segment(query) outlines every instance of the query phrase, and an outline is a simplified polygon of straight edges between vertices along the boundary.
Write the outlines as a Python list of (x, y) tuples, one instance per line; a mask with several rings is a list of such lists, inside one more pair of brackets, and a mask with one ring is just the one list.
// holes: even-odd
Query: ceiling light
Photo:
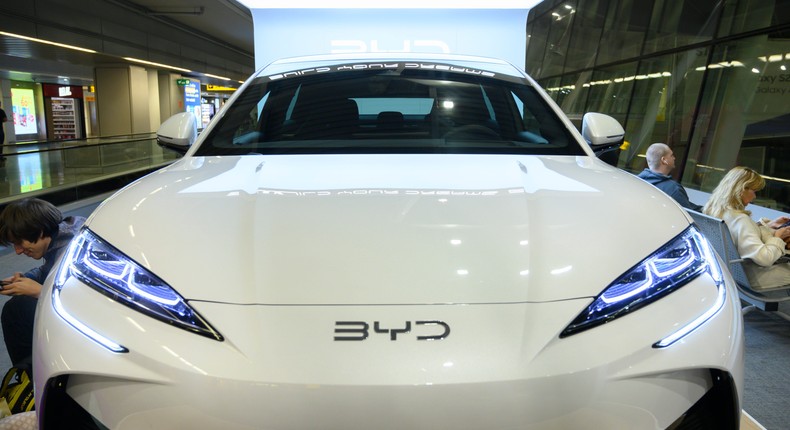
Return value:
[(91, 53), (97, 53), (97, 51), (93, 50), (65, 44), (50, 41), (31, 37), (0, 31), (0, 35), (2, 35), (17, 38), (31, 41), (65, 48), (84, 52)]
[(164, 64), (147, 61), (130, 57), (123, 57), (125, 60), (138, 63), (171, 69), (184, 72), (193, 72), (190, 70), (186, 69), (168, 65)]
[(228, 81), (232, 79), (231, 78), (215, 75), (207, 73), (204, 73), (204, 76)]

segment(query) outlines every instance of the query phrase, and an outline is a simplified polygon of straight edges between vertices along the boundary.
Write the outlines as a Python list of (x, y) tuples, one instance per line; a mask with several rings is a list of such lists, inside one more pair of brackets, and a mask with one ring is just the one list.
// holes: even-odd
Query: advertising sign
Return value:
[(83, 90), (81, 86), (56, 85), (52, 84), (42, 84), (42, 93), (44, 97), (78, 98), (83, 98)]
[(193, 114), (198, 124), (202, 124), (201, 103), (201, 99), (199, 82), (189, 80), (189, 82), (184, 85), (184, 101), (185, 111)]
[(38, 133), (34, 94), (33, 89), (11, 88), (12, 102), (12, 116), (16, 135), (36, 134)]
[(201, 124), (201, 128), (205, 128), (213, 117), (215, 113), (214, 110), (214, 105), (209, 103), (203, 103), (201, 106), (202, 112), (202, 116), (200, 124)]
[(305, 55), (339, 53), (397, 52), (446, 53), (473, 55), (503, 59), (521, 68), (525, 67), (526, 37), (526, 20), (529, 8), (540, 2), (533, 0), (506, 0), (468, 1), (430, 0), (397, 2), (397, 6), (380, 7), (379, 3), (348, 0), (325, 2), (306, 0), (277, 1), (273, 0), (241, 0), (252, 11), (254, 23), (256, 69), (277, 59)]

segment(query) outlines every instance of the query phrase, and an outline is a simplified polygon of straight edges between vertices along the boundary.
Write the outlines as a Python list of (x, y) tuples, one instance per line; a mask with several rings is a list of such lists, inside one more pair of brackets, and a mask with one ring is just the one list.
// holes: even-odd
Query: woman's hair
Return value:
[(8, 204), (0, 215), (0, 244), (7, 245), (17, 244), (23, 240), (35, 243), (41, 236), (55, 238), (59, 231), (59, 225), (62, 220), (62, 212), (50, 203), (36, 198), (29, 198), (16, 201)]
[(722, 218), (726, 210), (732, 210), (741, 212), (751, 215), (751, 212), (746, 210), (742, 198), (744, 192), (748, 189), (759, 191), (765, 187), (765, 181), (763, 177), (751, 168), (740, 166), (736, 166), (728, 172), (713, 191), (703, 210), (705, 214), (719, 218)]

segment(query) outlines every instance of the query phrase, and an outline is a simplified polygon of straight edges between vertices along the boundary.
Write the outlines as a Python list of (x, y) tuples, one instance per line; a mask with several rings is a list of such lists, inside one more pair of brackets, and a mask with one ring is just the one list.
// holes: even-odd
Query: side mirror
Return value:
[(582, 129), (582, 135), (593, 150), (596, 156), (607, 163), (616, 167), (619, 159), (620, 147), (624, 141), (624, 129), (618, 121), (607, 115), (599, 113), (590, 112), (583, 116)]
[(195, 141), (197, 137), (197, 122), (195, 117), (192, 113), (186, 112), (181, 112), (169, 118), (161, 124), (157, 132), (157, 143), (162, 146), (176, 151), (184, 154)]
[(619, 122), (613, 118), (604, 114), (591, 112), (585, 114), (583, 118), (582, 129), (582, 135), (587, 142), (595, 151), (602, 147), (619, 146), (623, 143), (625, 131)]

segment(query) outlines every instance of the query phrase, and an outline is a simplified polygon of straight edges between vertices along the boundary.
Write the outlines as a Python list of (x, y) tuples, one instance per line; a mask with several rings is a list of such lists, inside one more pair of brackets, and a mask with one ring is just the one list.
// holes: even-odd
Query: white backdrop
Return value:
[[(526, 19), (529, 8), (535, 1), (482, 2), (480, 8), (469, 8), (475, 4), (464, 1), (461, 8), (355, 8), (328, 7), (316, 9), (304, 7), (304, 1), (292, 0), (291, 8), (273, 7), (273, 1), (242, 1), (252, 12), (254, 23), (256, 68), (260, 68), (277, 59), (304, 55), (358, 52), (409, 52), (448, 53), (474, 55), (503, 59), (523, 69), (525, 64), (526, 36)], [(431, 5), (430, 1), (423, 1), (424, 5)]]

